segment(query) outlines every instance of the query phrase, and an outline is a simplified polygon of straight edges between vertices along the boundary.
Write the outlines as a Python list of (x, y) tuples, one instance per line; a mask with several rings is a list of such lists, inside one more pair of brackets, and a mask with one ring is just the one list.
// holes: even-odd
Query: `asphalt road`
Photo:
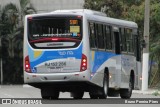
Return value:
[[(107, 100), (102, 99), (90, 99), (89, 94), (87, 93), (85, 93), (83, 99), (79, 100), (74, 100), (71, 96), (70, 98), (70, 93), (64, 92), (66, 93), (60, 93), (60, 97), (59, 100), (45, 100), (41, 101), (46, 103), (53, 104), (58, 104), (57, 106), (59, 106), (59, 104), (63, 107), (64, 106), (67, 104), (72, 104), (69, 106), (73, 106), (75, 104), (79, 104), (75, 106), (78, 107), (80, 103), (80, 106), (82, 107), (81, 103), (82, 104), (88, 104), (84, 106), (95, 107), (107, 107), (105, 106), (112, 107), (121, 107), (118, 103), (122, 101), (124, 102), (124, 100), (121, 100), (120, 97), (110, 98), (110, 96)], [(10, 85), (6, 86), (0, 86), (0, 98), (21, 98), (19, 99), (28, 98), (35, 98), (39, 100), (41, 100), (40, 90), (36, 88), (32, 87), (24, 86), (17, 86)], [(153, 99), (156, 98), (160, 98), (160, 96), (149, 95), (137, 94), (132, 94), (132, 99), (143, 98), (149, 98)], [(132, 107), (133, 105), (133, 107), (136, 105), (134, 104), (122, 104), (122, 107), (123, 107), (124, 107), (128, 105)], [(160, 105), (160, 104), (153, 104), (152, 107), (159, 107)], [(145, 104), (145, 107), (149, 107), (152, 105), (148, 104)], [(136, 104), (137, 107), (142, 105), (140, 104)], [(36, 107), (42, 107), (40, 106), (32, 105)], [(107, 101), (110, 101), (108, 102), (112, 104), (110, 104), (109, 105)], [(133, 101), (131, 100), (126, 100), (129, 101)], [(49, 106), (48, 104), (47, 106)], [(9, 107), (8, 105), (7, 107)], [(95, 105), (92, 105), (93, 104)], [(1, 107), (1, 104), (0, 106)]]
[[(26, 85), (2, 85), (4, 86), (0, 86), (0, 98), (41, 98), (40, 91), (40, 89), (36, 88)], [(133, 98), (160, 98), (160, 96), (148, 95), (138, 94), (134, 94), (133, 92), (132, 97)], [(64, 93), (60, 93), (60, 97), (58, 98), (63, 99), (72, 99), (72, 97), (70, 97), (70, 93), (66, 92)], [(90, 99), (89, 94), (90, 93), (85, 92), (87, 93), (85, 93), (83, 98), (86, 99)], [(113, 97), (116, 98), (121, 98), (119, 97)], [(110, 96), (109, 98), (111, 98)]]

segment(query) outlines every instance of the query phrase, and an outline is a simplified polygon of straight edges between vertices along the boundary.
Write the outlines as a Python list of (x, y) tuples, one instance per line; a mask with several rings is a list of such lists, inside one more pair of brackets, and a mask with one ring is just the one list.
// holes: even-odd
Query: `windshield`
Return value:
[(75, 16), (69, 17), (65, 16), (61, 17), (55, 16), (46, 17), (42, 16), (44, 17), (38, 17), (28, 18), (28, 39), (30, 44), (35, 48), (66, 48), (64, 47), (69, 48), (78, 46), (80, 42), (82, 39), (82, 17)]

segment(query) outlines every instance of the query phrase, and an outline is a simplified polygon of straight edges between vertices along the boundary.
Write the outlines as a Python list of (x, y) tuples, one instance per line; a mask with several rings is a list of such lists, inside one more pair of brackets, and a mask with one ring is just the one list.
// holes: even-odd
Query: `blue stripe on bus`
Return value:
[(50, 60), (59, 59), (64, 59), (70, 57), (74, 57), (76, 59), (81, 59), (82, 55), (82, 43), (81, 46), (77, 49), (73, 50), (69, 49), (65, 50), (51, 51), (42, 51), (41, 55), (35, 58), (34, 54), (34, 50), (32, 49), (28, 46), (28, 56), (29, 54), (31, 68), (33, 68), (38, 65), (42, 63)]
[(91, 52), (92, 54), (92, 60), (91, 64), (92, 66), (91, 70), (93, 74), (96, 73), (100, 66), (102, 66), (103, 63), (112, 57), (117, 56), (115, 53), (107, 52), (97, 51), (93, 51)]

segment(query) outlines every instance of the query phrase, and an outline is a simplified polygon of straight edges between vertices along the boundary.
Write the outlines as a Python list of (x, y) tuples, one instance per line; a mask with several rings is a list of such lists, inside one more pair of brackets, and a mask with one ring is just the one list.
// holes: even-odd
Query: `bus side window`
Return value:
[(107, 29), (105, 29), (106, 31), (106, 35), (105, 36), (106, 40), (105, 45), (106, 43), (106, 49), (108, 50), (112, 50), (112, 38), (111, 27), (109, 26), (104, 27)]
[(121, 39), (121, 43), (122, 47), (121, 45), (121, 49), (123, 52), (127, 52), (127, 47), (126, 38), (125, 29), (123, 28), (120, 29)]
[(90, 46), (91, 48), (95, 48), (95, 36), (94, 33), (95, 35), (94, 28), (94, 24), (91, 22), (89, 22), (89, 32)]
[(103, 33), (104, 41), (103, 39), (104, 43), (104, 49), (106, 50), (107, 45), (107, 41), (106, 34), (107, 36), (106, 29), (106, 25), (103, 25)]
[(121, 30), (123, 29), (119, 28), (119, 35), (120, 39), (119, 37), (120, 41), (119, 39), (120, 43), (120, 48), (121, 52), (123, 47), (122, 46), (123, 41), (122, 43), (122, 34)]
[(103, 25), (102, 24), (98, 24), (98, 38), (97, 36), (98, 42), (98, 48), (100, 49), (104, 49), (104, 40), (103, 29)]
[(132, 30), (130, 29), (125, 29), (126, 31), (126, 36), (127, 48), (127, 52), (129, 52), (133, 53), (134, 51), (134, 50), (133, 47), (134, 49), (133, 45), (134, 47), (133, 42), (134, 44), (133, 39)]
[(94, 34), (95, 40), (94, 38), (95, 44), (95, 48), (98, 48), (98, 38), (97, 40), (98, 34), (98, 24), (95, 24), (94, 22)]
[(112, 32), (112, 28), (113, 27), (109, 26), (109, 40), (110, 46), (109, 47), (111, 51), (113, 47), (113, 37)]

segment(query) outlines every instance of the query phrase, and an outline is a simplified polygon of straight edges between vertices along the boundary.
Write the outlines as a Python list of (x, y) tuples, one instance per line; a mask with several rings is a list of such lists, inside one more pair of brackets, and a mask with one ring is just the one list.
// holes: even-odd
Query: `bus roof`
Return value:
[(111, 25), (120, 26), (132, 28), (138, 28), (137, 24), (135, 22), (131, 21), (129, 21), (118, 19), (107, 17), (108, 16), (104, 13), (96, 11), (85, 9), (76, 9), (72, 10), (57, 10), (53, 12), (50, 13), (78, 13), (76, 14), (80, 13), (79, 14), (83, 13), (84, 14), (88, 14), (86, 15), (88, 20), (106, 23)]
[[(105, 17), (108, 16), (105, 13), (99, 12), (98, 11), (90, 10), (89, 9), (57, 10), (53, 12), (54, 14), (56, 11), (57, 13), (65, 13), (65, 12), (70, 12), (70, 13), (85, 13), (85, 14), (92, 14), (92, 15), (105, 16)], [(51, 13), (52, 13), (52, 12)]]
[(88, 20), (92, 21), (97, 22), (95, 21), (99, 22), (106, 23), (113, 26), (122, 26), (128, 28), (137, 29), (138, 27), (136, 23), (132, 21), (128, 21), (119, 19), (112, 18), (110, 17), (106, 17), (108, 16), (104, 13), (96, 11), (85, 9), (75, 9), (71, 10), (58, 10), (48, 13), (44, 13), (32, 15), (35, 16), (42, 16), (56, 14), (64, 14), (64, 15), (68, 14), (72, 15), (70, 14), (81, 15), (87, 14), (85, 15), (87, 19)]

